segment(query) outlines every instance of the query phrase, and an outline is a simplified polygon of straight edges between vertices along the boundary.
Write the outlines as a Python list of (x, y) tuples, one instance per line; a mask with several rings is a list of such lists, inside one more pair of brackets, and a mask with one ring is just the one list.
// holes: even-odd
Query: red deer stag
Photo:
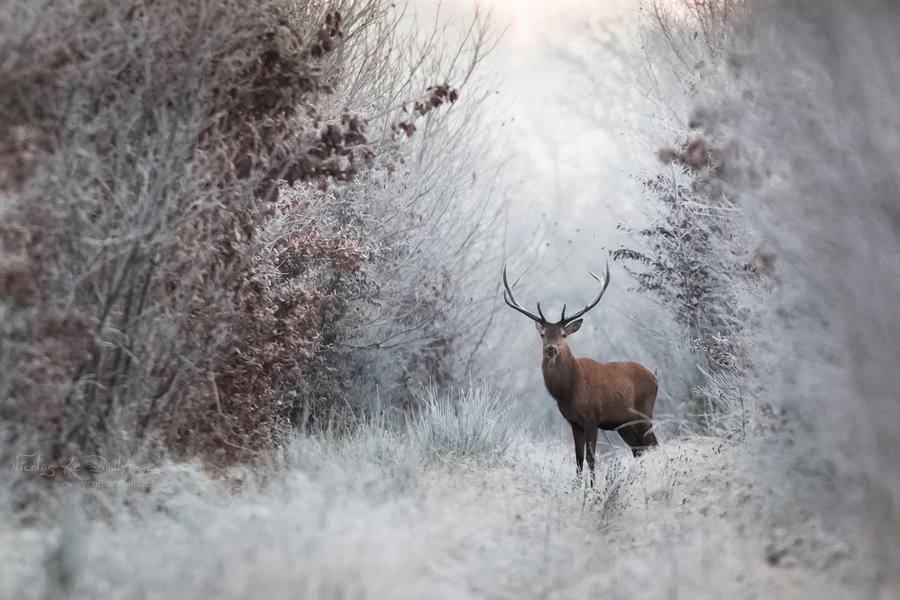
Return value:
[[(617, 431), (637, 457), (649, 447), (657, 445), (651, 422), (658, 387), (655, 375), (638, 362), (621, 362), (601, 363), (590, 358), (575, 358), (567, 345), (567, 338), (579, 330), (583, 321), (581, 317), (599, 303), (610, 282), (608, 262), (602, 288), (595, 300), (580, 311), (567, 317), (563, 306), (561, 319), (555, 323), (549, 323), (541, 312), (541, 305), (537, 302), (537, 314), (528, 311), (517, 301), (507, 280), (506, 267), (503, 268), (504, 299), (507, 305), (534, 320), (543, 342), (542, 373), (547, 390), (556, 401), (561, 414), (570, 424), (573, 432), (578, 475), (582, 472), (586, 446), (591, 486), (594, 478), (595, 447), (599, 429)], [(599, 283), (599, 277), (590, 273)]]

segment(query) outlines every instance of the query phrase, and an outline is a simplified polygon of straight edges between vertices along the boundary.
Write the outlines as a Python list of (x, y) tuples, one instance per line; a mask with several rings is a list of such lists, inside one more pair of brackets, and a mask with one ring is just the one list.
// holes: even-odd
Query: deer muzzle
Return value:
[(559, 354), (559, 349), (555, 346), (546, 346), (544, 349), (544, 357), (548, 360), (552, 360), (556, 358)]

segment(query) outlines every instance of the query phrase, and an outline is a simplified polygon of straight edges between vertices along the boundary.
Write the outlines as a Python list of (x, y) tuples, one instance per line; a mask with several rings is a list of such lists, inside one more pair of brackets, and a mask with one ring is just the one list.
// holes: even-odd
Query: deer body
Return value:
[(556, 401), (561, 414), (571, 425), (575, 445), (577, 472), (581, 473), (586, 451), (592, 486), (593, 480), (595, 448), (599, 429), (617, 431), (636, 456), (657, 443), (652, 427), (652, 415), (658, 388), (656, 376), (642, 365), (632, 361), (604, 363), (588, 358), (575, 358), (568, 346), (567, 337), (579, 330), (583, 321), (579, 318), (599, 302), (609, 283), (608, 265), (601, 293), (594, 302), (567, 319), (564, 306), (562, 317), (558, 323), (550, 323), (544, 318), (538, 302), (538, 315), (529, 312), (517, 302), (507, 281), (504, 267), (503, 279), (506, 290), (504, 297), (508, 305), (533, 319), (543, 342), (542, 372), (546, 389)]
[(556, 401), (561, 414), (568, 422), (577, 424), (586, 429), (592, 422), (598, 429), (613, 430), (640, 419), (640, 415), (652, 415), (657, 390), (656, 377), (643, 366), (635, 362), (616, 362), (603, 364), (589, 358), (574, 359), (576, 368), (582, 372), (576, 376), (576, 385), (565, 387), (560, 384), (558, 370), (552, 366), (543, 365), (544, 381), (549, 393)]

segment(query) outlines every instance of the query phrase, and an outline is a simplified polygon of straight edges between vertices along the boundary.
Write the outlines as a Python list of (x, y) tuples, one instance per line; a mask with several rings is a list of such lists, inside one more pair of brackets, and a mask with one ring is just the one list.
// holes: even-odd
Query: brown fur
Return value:
[(535, 323), (543, 341), (543, 357), (542, 370), (545, 384), (563, 416), (571, 424), (575, 445), (578, 474), (582, 471), (586, 445), (591, 486), (593, 482), (595, 447), (599, 429), (617, 431), (636, 456), (657, 443), (652, 427), (652, 415), (657, 393), (657, 378), (646, 368), (637, 362), (621, 362), (601, 363), (589, 358), (575, 358), (567, 344), (567, 337), (577, 331), (583, 322), (579, 319), (566, 325)]

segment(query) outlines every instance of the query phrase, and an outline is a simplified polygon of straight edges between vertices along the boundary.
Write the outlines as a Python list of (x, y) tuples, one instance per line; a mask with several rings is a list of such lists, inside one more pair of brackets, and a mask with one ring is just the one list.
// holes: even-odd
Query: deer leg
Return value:
[(576, 473), (580, 476), (582, 472), (584, 457), (585, 435), (585, 430), (576, 424), (575, 423), (571, 423), (575, 447), (575, 452), (577, 469)]
[(595, 426), (591, 426), (586, 432), (586, 445), (587, 459), (589, 470), (589, 477), (590, 487), (594, 487), (595, 450), (598, 433), (598, 428)]

